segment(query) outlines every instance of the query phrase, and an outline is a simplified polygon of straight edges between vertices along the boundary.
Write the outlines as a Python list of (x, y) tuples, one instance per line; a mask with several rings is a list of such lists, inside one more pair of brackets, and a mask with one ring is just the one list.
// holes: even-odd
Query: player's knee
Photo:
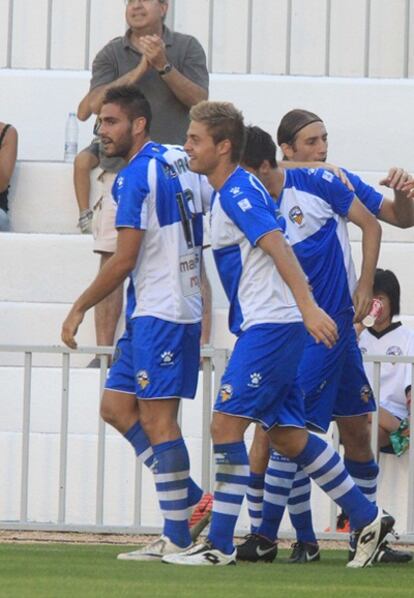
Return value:
[(111, 425), (116, 426), (118, 419), (118, 414), (116, 409), (112, 401), (107, 401), (103, 397), (100, 407), (100, 414), (102, 419), (107, 423)]
[(74, 160), (74, 167), (76, 171), (88, 173), (99, 164), (99, 160), (95, 156), (89, 152), (83, 150), (77, 154)]

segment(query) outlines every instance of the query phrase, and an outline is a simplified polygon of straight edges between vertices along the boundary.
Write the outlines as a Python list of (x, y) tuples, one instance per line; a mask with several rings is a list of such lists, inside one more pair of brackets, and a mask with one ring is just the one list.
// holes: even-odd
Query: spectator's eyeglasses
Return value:
[[(154, 0), (123, 0), (125, 1), (125, 5), (128, 6), (135, 4), (149, 4), (154, 2)], [(161, 3), (163, 3), (165, 1), (163, 0), (157, 0)]]

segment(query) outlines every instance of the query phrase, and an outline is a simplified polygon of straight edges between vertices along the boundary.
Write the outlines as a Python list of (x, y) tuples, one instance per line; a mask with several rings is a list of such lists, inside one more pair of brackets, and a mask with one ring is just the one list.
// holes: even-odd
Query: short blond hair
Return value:
[(245, 131), (243, 114), (231, 102), (206, 101), (202, 101), (191, 108), (190, 113), (191, 120), (204, 124), (212, 137), (215, 144), (227, 139), (231, 142), (232, 149), (231, 154), (231, 159), (233, 163), (239, 163), (244, 149), (245, 141)]

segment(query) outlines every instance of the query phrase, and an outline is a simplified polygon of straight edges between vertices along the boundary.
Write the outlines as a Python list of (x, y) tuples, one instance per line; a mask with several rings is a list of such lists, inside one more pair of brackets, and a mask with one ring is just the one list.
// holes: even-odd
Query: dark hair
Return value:
[(272, 168), (277, 168), (276, 153), (276, 146), (270, 134), (257, 126), (247, 126), (245, 129), (245, 134), (246, 140), (241, 161), (248, 166), (257, 170), (260, 167), (264, 160), (268, 160)]
[(384, 294), (389, 298), (390, 306), (391, 318), (400, 313), (400, 285), (396, 276), (392, 271), (378, 268), (376, 271), (374, 281), (374, 286), (373, 290), (374, 294)]
[(222, 141), (227, 140), (231, 141), (231, 159), (232, 163), (238, 163), (242, 155), (245, 142), (245, 130), (243, 116), (241, 112), (230, 102), (215, 102), (206, 100), (200, 102), (191, 108), (190, 113), (191, 120), (204, 124), (207, 128), (216, 145)]
[(129, 119), (131, 122), (138, 117), (144, 117), (146, 120), (146, 125), (145, 129), (146, 133), (149, 133), (152, 117), (151, 107), (148, 101), (136, 85), (129, 86), (125, 85), (111, 88), (106, 91), (103, 101), (103, 105), (110, 103), (118, 104), (127, 114)]
[(319, 116), (306, 110), (300, 109), (294, 109), (284, 115), (280, 122), (277, 132), (277, 142), (279, 146), (283, 143), (290, 145), (294, 143), (296, 136), (302, 128), (310, 124), (316, 122), (323, 122)]

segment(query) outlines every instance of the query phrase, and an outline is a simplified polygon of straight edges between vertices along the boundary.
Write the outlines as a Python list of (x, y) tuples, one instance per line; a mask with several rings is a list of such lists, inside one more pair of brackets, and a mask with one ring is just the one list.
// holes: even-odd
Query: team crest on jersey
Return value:
[(299, 206), (294, 206), (289, 212), (289, 218), (291, 222), (295, 224), (299, 227), (303, 226), (304, 222), (304, 215), (302, 211)]
[(150, 383), (150, 379), (148, 374), (146, 370), (141, 370), (136, 374), (136, 378), (137, 382), (142, 389), (145, 389), (148, 385)]
[(403, 355), (403, 353), (402, 349), (398, 346), (390, 346), (386, 351), (386, 355), (393, 356), (399, 356)]
[(368, 402), (372, 395), (372, 392), (370, 386), (366, 385), (365, 385), (361, 387), (360, 393), (360, 397), (363, 402), (368, 403)]
[(222, 403), (223, 402), (230, 400), (233, 394), (233, 387), (229, 384), (225, 384), (223, 385), (222, 385), (219, 392)]
[(243, 198), (245, 199), (240, 200), (237, 204), (243, 212), (245, 212), (250, 209), (252, 208), (252, 204), (250, 202), (247, 198)]
[(367, 348), (365, 347), (360, 347), (360, 350), (361, 354), (367, 354)]
[(119, 176), (116, 182), (118, 189), (122, 189), (122, 188), (124, 184), (124, 178), (123, 176)]
[(174, 365), (174, 355), (172, 351), (164, 351), (161, 355), (161, 366), (170, 366)]
[(251, 374), (250, 375), (250, 384), (249, 382), (248, 386), (254, 388), (258, 388), (260, 384), (262, 379), (262, 375), (260, 373), (256, 372), (255, 372)]

